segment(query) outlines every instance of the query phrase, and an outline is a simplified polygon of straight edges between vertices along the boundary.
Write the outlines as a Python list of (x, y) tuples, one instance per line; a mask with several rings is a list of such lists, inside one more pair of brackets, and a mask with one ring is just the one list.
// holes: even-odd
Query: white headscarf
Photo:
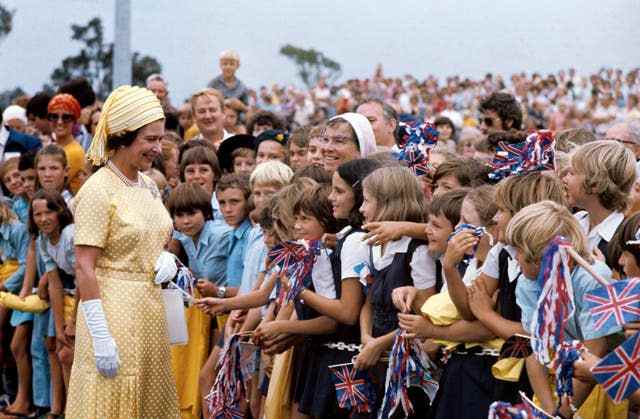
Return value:
[(341, 118), (347, 121), (351, 126), (357, 136), (361, 158), (365, 158), (369, 155), (377, 151), (375, 137), (371, 124), (367, 118), (361, 114), (349, 112), (350, 113), (344, 113), (331, 118), (331, 120)]
[(10, 120), (17, 119), (21, 121), (27, 125), (27, 120), (26, 111), (23, 107), (16, 105), (11, 105), (6, 108), (2, 114), (2, 123), (5, 124)]

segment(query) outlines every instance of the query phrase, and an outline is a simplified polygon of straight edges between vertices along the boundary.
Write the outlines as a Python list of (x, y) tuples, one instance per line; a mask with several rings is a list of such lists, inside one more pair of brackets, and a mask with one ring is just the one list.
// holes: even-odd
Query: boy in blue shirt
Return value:
[[(521, 319), (524, 329), (533, 335), (532, 322), (542, 290), (536, 281), (545, 249), (555, 236), (560, 235), (566, 238), (572, 245), (575, 251), (592, 264), (592, 268), (602, 277), (611, 278), (611, 271), (602, 261), (593, 261), (586, 237), (578, 222), (566, 208), (552, 201), (544, 201), (525, 207), (514, 216), (507, 227), (506, 236), (506, 243), (516, 248), (516, 259), (521, 268), (524, 280), (518, 281), (516, 288), (516, 301), (522, 312)], [(604, 327), (598, 330), (594, 326), (594, 322), (584, 302), (584, 295), (602, 285), (582, 267), (569, 260), (570, 278), (573, 295), (574, 313), (569, 317), (564, 330), (565, 341), (580, 340), (590, 352), (598, 356), (603, 356), (607, 351), (607, 336), (617, 333), (622, 329), (618, 326)], [(527, 370), (532, 387), (544, 410), (554, 412), (556, 406), (548, 380), (547, 366), (542, 365), (533, 355), (527, 361)], [(574, 381), (574, 402), (580, 403), (591, 393), (592, 385)]]

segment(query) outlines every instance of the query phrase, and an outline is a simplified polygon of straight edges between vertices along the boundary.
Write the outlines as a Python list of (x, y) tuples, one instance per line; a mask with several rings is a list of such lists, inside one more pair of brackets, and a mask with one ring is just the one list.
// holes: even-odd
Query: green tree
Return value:
[(0, 92), (0, 113), (10, 105), (12, 104), (15, 99), (26, 94), (26, 93), (21, 87), (16, 87), (12, 89), (3, 90), (5, 91)]
[(15, 12), (6, 8), (3, 4), (0, 3), (0, 42), (10, 33), (13, 27), (13, 17)]
[(322, 53), (312, 48), (306, 49), (287, 44), (280, 48), (280, 54), (292, 60), (295, 64), (297, 68), (299, 77), (309, 89), (316, 84), (322, 76), (331, 82), (335, 81), (341, 74), (341, 65), (337, 62), (326, 56)]
[[(101, 18), (95, 17), (84, 26), (75, 24), (71, 25), (72, 34), (71, 39), (80, 43), (84, 46), (77, 55), (70, 56), (62, 60), (61, 65), (53, 71), (50, 78), (53, 85), (58, 87), (74, 77), (86, 77), (92, 84), (97, 96), (104, 99), (113, 88), (113, 43), (105, 43), (104, 38), (104, 32)], [(132, 58), (132, 84), (144, 85), (145, 80), (151, 73), (158, 73), (162, 71), (162, 65), (153, 57), (134, 52)]]

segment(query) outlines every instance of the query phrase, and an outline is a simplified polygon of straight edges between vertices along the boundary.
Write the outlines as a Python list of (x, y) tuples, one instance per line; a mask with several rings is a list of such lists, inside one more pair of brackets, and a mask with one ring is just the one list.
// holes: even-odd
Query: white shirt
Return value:
[(597, 248), (601, 240), (605, 240), (607, 243), (610, 242), (618, 227), (624, 221), (624, 214), (616, 211), (613, 212), (600, 223), (590, 230), (590, 220), (589, 213), (585, 211), (581, 211), (573, 215), (578, 221), (587, 238), (588, 249), (590, 252)]
[[(436, 282), (436, 273), (435, 260), (428, 254), (426, 245), (419, 245), (415, 250), (410, 261), (411, 273), (414, 286), (419, 289), (425, 289), (435, 286)], [(378, 270), (386, 269), (392, 263), (394, 258), (397, 253), (406, 253), (408, 249), (411, 238), (404, 235), (401, 239), (387, 243), (384, 254), (383, 255), (381, 246), (372, 246), (372, 256), (374, 268)]]
[(508, 274), (509, 282), (512, 282), (517, 279), (521, 272), (519, 265), (515, 257), (516, 255), (516, 250), (511, 246), (499, 242), (491, 248), (481, 269), (482, 273), (496, 280), (499, 280), (499, 255), (504, 248), (508, 252), (510, 257), (508, 261)]
[(354, 232), (347, 237), (344, 242), (342, 247), (340, 256), (341, 264), (341, 279), (344, 280), (350, 278), (360, 278), (363, 264), (367, 264), (369, 255), (368, 250), (368, 245), (362, 240), (366, 233), (362, 232)]

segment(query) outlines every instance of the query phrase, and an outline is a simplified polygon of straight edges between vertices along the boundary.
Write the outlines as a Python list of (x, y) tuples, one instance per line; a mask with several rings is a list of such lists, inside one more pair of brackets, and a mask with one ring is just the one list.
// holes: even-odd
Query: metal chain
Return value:
[(362, 345), (352, 344), (346, 344), (343, 342), (339, 342), (335, 343), (327, 343), (323, 345), (327, 347), (330, 349), (336, 349), (341, 351), (358, 352), (362, 349)]

